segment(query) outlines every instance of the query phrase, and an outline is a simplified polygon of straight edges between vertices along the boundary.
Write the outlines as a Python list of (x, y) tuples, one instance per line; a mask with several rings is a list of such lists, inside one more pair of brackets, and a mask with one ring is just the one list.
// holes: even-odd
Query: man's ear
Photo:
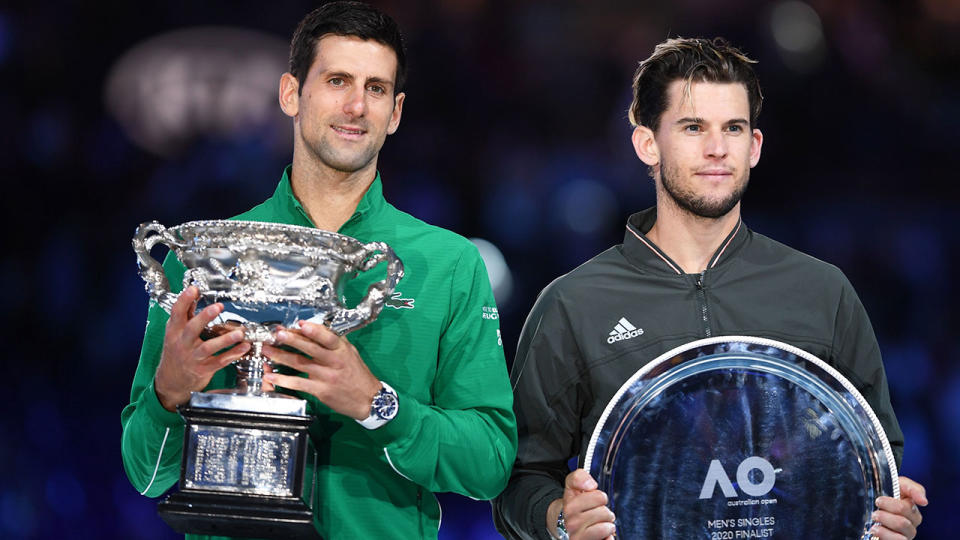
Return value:
[(753, 129), (751, 134), (752, 136), (750, 152), (750, 167), (752, 168), (758, 164), (760, 158), (763, 140), (763, 133), (757, 128)]
[(655, 139), (653, 131), (643, 125), (638, 125), (633, 132), (631, 138), (635, 151), (640, 160), (650, 167), (658, 165), (660, 161), (659, 149)]
[(387, 134), (391, 134), (395, 133), (399, 126), (400, 120), (401, 120), (403, 104), (405, 99), (405, 93), (401, 92), (395, 96), (395, 106), (391, 114), (390, 122), (388, 123)]
[(299, 111), (299, 82), (291, 73), (287, 72), (281, 76), (279, 87), (279, 103), (281, 108), (286, 115), (292, 118), (296, 117)]

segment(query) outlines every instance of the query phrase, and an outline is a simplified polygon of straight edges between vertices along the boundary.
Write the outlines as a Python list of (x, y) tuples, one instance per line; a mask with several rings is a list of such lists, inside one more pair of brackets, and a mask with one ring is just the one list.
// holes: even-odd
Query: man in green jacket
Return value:
[[(656, 192), (656, 206), (628, 218), (623, 244), (607, 250), (550, 284), (539, 297), (525, 324), (512, 370), (519, 438), (518, 456), (509, 485), (493, 504), (497, 527), (507, 538), (540, 539), (609, 539), (616, 531), (615, 515), (607, 506), (608, 496), (584, 468), (569, 472), (567, 461), (579, 455), (581, 465), (591, 435), (607, 403), (625, 381), (646, 363), (671, 349), (701, 338), (726, 335), (760, 336), (790, 343), (832, 364), (855, 385), (876, 412), (900, 464), (904, 440), (892, 409), (879, 348), (864, 309), (850, 283), (837, 268), (751, 231), (741, 220), (740, 201), (752, 169), (760, 158), (763, 135), (756, 126), (762, 98), (751, 60), (723, 40), (673, 39), (662, 42), (636, 72), (630, 116), (635, 153), (650, 170)], [(912, 538), (921, 519), (919, 507), (927, 503), (922, 485), (900, 476), (901, 498), (879, 497), (872, 521), (877, 524), (871, 533), (883, 540)]]
[[(265, 382), (299, 394), (317, 419), (310, 431), (320, 460), (315, 476), (320, 496), (313, 521), (323, 538), (437, 538), (441, 509), (431, 492), (448, 490), (478, 499), (491, 499), (504, 488), (516, 453), (516, 432), (511, 393), (500, 338), (496, 310), (486, 271), (475, 247), (463, 237), (415, 219), (384, 201), (377, 165), (378, 150), (399, 125), (404, 100), (405, 56), (401, 35), (395, 21), (371, 7), (357, 2), (336, 2), (313, 11), (300, 23), (291, 43), (290, 70), (280, 78), (279, 106), (294, 121), (294, 162), (285, 170), (273, 196), (236, 219), (286, 223), (339, 232), (364, 242), (385, 241), (405, 264), (405, 275), (376, 322), (342, 338), (320, 324), (302, 323), (298, 331), (279, 331), (277, 339), (282, 348), (266, 346), (263, 353), (298, 373), (267, 373)], [(238, 331), (203, 342), (200, 331), (224, 309), (217, 303), (193, 315), (198, 290), (189, 286), (180, 296), (168, 316), (157, 303), (151, 303), (141, 356), (131, 391), (131, 400), (122, 413), (122, 457), (128, 477), (140, 493), (156, 498), (178, 481), (184, 422), (175, 410), (189, 400), (191, 391), (230, 387), (235, 370), (228, 365), (249, 349)], [(399, 403), (395, 415), (383, 419), (374, 413), (374, 397), (392, 393)], [(348, 303), (361, 298), (374, 277), (350, 281), (345, 292)], [(170, 255), (163, 266), (176, 292), (185, 268)]]

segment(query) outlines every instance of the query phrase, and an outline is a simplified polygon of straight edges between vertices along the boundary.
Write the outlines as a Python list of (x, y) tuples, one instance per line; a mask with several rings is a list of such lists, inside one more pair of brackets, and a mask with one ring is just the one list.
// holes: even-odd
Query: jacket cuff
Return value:
[(398, 391), (398, 408), (397, 415), (385, 424), (375, 429), (365, 430), (378, 446), (385, 447), (409, 435), (415, 428), (422, 414), (421, 410), (424, 405)]
[(534, 537), (541, 540), (553, 540), (546, 527), (546, 517), (548, 508), (551, 502), (557, 498), (561, 498), (563, 494), (562, 489), (558, 494), (552, 491), (548, 493), (540, 499), (533, 503), (530, 516), (531, 522), (529, 526)]
[(179, 413), (166, 410), (159, 401), (155, 390), (153, 381), (152, 380), (141, 395), (140, 401), (143, 408), (151, 420), (162, 427), (179, 427), (185, 425), (185, 422)]

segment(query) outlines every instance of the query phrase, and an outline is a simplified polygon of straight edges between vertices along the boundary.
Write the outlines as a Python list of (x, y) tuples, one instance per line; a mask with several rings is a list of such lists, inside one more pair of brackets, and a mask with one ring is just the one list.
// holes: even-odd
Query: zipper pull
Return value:
[(698, 276), (696, 280), (696, 287), (701, 290), (704, 288), (703, 285), (703, 281), (704, 273), (706, 272), (701, 272)]

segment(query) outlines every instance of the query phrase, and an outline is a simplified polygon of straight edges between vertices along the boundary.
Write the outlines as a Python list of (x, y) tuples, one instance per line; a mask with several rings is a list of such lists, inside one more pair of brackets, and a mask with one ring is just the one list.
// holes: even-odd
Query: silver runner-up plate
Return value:
[(615, 514), (618, 539), (868, 539), (877, 496), (900, 497), (897, 473), (891, 446), (873, 410), (849, 381), (830, 365), (801, 349), (773, 340), (738, 335), (698, 340), (664, 353), (634, 374), (612, 398), (595, 428), (583, 463), (609, 498), (608, 505)]

